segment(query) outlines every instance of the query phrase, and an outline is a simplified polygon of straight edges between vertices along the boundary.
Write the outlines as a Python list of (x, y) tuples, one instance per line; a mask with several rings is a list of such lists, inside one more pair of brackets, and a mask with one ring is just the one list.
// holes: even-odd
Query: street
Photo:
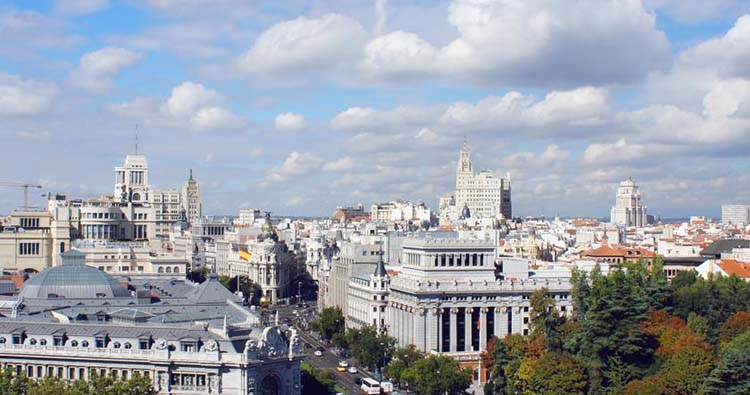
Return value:
[[(341, 358), (336, 355), (327, 347), (310, 334), (311, 330), (300, 327), (305, 325), (306, 319), (308, 326), (315, 315), (316, 309), (316, 305), (312, 304), (307, 308), (299, 308), (295, 305), (289, 306), (280, 306), (275, 308), (279, 313), (279, 320), (280, 324), (287, 324), (291, 322), (298, 331), (304, 351), (307, 356), (307, 361), (313, 366), (322, 370), (329, 370), (333, 372), (339, 384), (343, 386), (348, 394), (353, 395), (363, 393), (359, 384), (354, 381), (358, 378), (369, 377), (359, 366), (354, 365), (354, 361), (350, 359), (346, 359), (350, 366), (356, 366), (359, 372), (355, 374), (347, 372), (340, 372), (336, 369)], [(323, 349), (323, 355), (319, 357), (313, 354), (316, 349)], [(297, 311), (301, 319), (298, 320), (293, 311)]]

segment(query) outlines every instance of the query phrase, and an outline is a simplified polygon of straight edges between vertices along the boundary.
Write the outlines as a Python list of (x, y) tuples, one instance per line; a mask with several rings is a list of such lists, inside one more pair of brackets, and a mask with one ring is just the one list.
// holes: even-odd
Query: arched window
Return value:
[(85, 340), (81, 342), (81, 347), (89, 347), (89, 342)]
[(74, 340), (70, 341), (69, 345), (72, 347), (77, 347), (78, 345), (78, 341)]
[(30, 346), (31, 345), (35, 345), (37, 344), (37, 340), (33, 338), (32, 337), (29, 341)]
[(127, 342), (125, 343), (124, 343), (123, 347), (126, 349), (131, 349), (132, 347), (131, 343)]
[(158, 269), (158, 273), (164, 273), (164, 269), (163, 267), (159, 267)]
[(177, 266), (175, 266), (173, 270), (173, 273), (179, 273), (180, 271), (179, 272), (179, 267)]
[(39, 344), (43, 346), (47, 345), (47, 340), (45, 339), (41, 339), (39, 342)]
[(113, 344), (113, 348), (118, 349), (121, 347), (120, 343), (118, 342), (114, 342)]
[(171, 273), (171, 267), (167, 267), (166, 269), (166, 273)]

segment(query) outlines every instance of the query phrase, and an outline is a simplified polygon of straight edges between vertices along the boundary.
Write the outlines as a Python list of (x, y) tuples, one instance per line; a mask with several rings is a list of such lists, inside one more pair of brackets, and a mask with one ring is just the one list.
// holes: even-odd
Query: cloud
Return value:
[(109, 106), (110, 112), (122, 117), (142, 119), (148, 122), (167, 125), (173, 127), (187, 127), (196, 131), (203, 131), (224, 128), (233, 128), (240, 124), (240, 118), (227, 109), (223, 107), (224, 97), (218, 92), (207, 88), (201, 84), (190, 81), (186, 81), (173, 88), (169, 97), (164, 101), (151, 98), (138, 98), (131, 101)]
[(585, 163), (600, 165), (606, 165), (626, 163), (631, 162), (645, 158), (650, 154), (646, 146), (638, 144), (629, 144), (624, 137), (614, 143), (597, 143), (589, 145), (585, 150), (583, 158)]
[(571, 2), (552, 2), (541, 0), (529, 0), (521, 2), (490, 2), (482, 0), (454, 0), (449, 7), (449, 21), (459, 33), (458, 37), (441, 48), (412, 33), (398, 30), (375, 38), (367, 44), (361, 68), (370, 78), (385, 80), (428, 75), (485, 82), (539, 85), (550, 84), (563, 86), (638, 81), (650, 71), (666, 66), (670, 59), (670, 47), (666, 36), (656, 28), (654, 16), (645, 10), (638, 1), (590, 0)]
[(281, 72), (293, 70), (308, 70), (320, 67), (328, 68), (344, 62), (351, 62), (360, 52), (365, 40), (365, 31), (361, 24), (353, 18), (340, 14), (332, 13), (316, 18), (301, 17), (274, 25), (259, 35), (251, 48), (240, 57), (239, 62), (240, 68), (248, 72)]
[(683, 67), (698, 67), (715, 69), (721, 77), (728, 78), (735, 77), (750, 78), (750, 41), (750, 14), (738, 18), (735, 24), (724, 36), (701, 43), (687, 50), (678, 57), (678, 64)]
[(566, 131), (573, 133), (582, 133), (594, 126), (601, 125), (609, 114), (608, 95), (606, 90), (587, 86), (565, 91), (552, 91), (541, 100), (536, 100), (533, 96), (514, 91), (509, 92), (502, 96), (489, 96), (480, 100), (475, 104), (461, 101), (448, 104), (424, 107), (410, 106), (400, 106), (390, 110), (379, 111), (372, 108), (352, 107), (337, 114), (331, 121), (331, 126), (338, 130), (363, 131), (380, 131), (393, 133), (405, 130), (420, 130), (426, 127), (433, 133), (437, 131), (451, 131), (455, 134), (477, 131), (508, 131), (521, 129), (540, 130), (539, 134), (562, 133)]
[(290, 179), (308, 174), (319, 169), (322, 163), (322, 159), (311, 153), (292, 151), (281, 166), (276, 168), (271, 169), (267, 177), (268, 180), (274, 182), (282, 182)]
[(19, 11), (4, 9), (0, 9), (0, 32), (2, 32), (2, 39), (0, 39), (0, 54), (13, 57), (28, 56), (38, 49), (66, 50), (81, 44), (85, 41), (84, 37), (66, 33), (63, 21), (58, 18), (41, 14), (31, 11)]
[(102, 93), (108, 91), (112, 88), (112, 80), (116, 74), (122, 70), (135, 64), (142, 58), (142, 54), (118, 47), (110, 46), (96, 51), (88, 52), (81, 57), (79, 66), (71, 72), (70, 79), (72, 83), (90, 92), (97, 93)]
[(54, 3), (53, 8), (56, 13), (68, 15), (81, 15), (94, 13), (106, 8), (109, 4), (109, 0), (55, 0)]
[(343, 157), (334, 161), (328, 162), (323, 166), (323, 170), (331, 172), (342, 172), (351, 170), (354, 166), (354, 160), (349, 157)]
[(739, 79), (735, 78), (718, 82), (703, 98), (704, 114), (708, 117), (725, 117), (738, 116), (750, 118), (750, 80)]
[(0, 116), (26, 116), (39, 114), (49, 109), (58, 93), (58, 90), (55, 85), (22, 78), (16, 75), (8, 74), (0, 72)]
[(274, 121), (274, 126), (277, 131), (291, 132), (296, 131), (302, 131), (305, 127), (305, 121), (304, 116), (299, 114), (295, 114), (290, 112), (286, 112), (277, 115)]

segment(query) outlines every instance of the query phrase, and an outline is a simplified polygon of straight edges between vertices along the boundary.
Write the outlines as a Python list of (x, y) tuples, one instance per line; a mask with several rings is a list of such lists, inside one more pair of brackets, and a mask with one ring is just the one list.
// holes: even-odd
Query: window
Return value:
[(147, 339), (143, 339), (139, 340), (139, 347), (140, 349), (145, 350), (150, 349), (150, 341)]
[(42, 346), (46, 346), (47, 344), (47, 340), (45, 339), (41, 339), (39, 342), (40, 345)]
[(85, 340), (81, 342), (81, 347), (85, 347), (83, 348), (89, 347), (89, 342)]
[(73, 340), (69, 343), (71, 347), (77, 347), (78, 345), (78, 341), (74, 340)]
[(126, 349), (131, 349), (132, 347), (131, 343), (127, 342), (125, 343), (124, 343), (123, 347)]
[(24, 242), (20, 243), (19, 244), (19, 250), (18, 255), (26, 256), (27, 255), (39, 255), (40, 247), (39, 249), (40, 243)]

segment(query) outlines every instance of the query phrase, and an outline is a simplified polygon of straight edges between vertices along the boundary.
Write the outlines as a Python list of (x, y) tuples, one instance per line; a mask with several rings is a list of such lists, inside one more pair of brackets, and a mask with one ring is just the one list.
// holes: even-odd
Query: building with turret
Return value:
[(647, 211), (646, 207), (642, 205), (641, 198), (641, 193), (638, 184), (631, 178), (620, 183), (617, 191), (615, 205), (612, 207), (610, 221), (613, 224), (628, 227), (641, 227), (648, 225)]

